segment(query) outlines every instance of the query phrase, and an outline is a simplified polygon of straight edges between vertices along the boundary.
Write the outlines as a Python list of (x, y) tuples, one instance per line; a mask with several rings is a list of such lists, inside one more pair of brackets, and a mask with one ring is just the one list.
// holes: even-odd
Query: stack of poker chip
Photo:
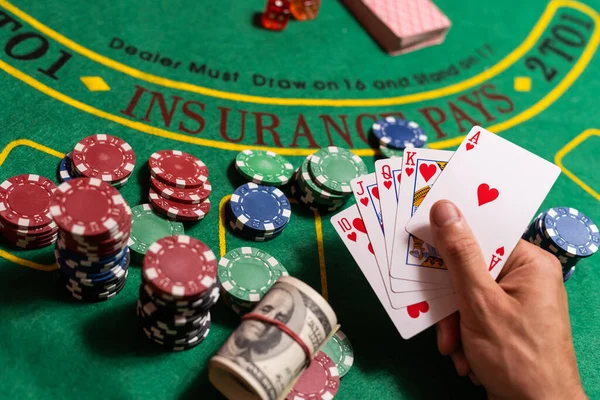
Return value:
[(50, 212), (59, 229), (55, 250), (55, 255), (60, 274), (60, 280), (73, 297), (81, 301), (93, 302), (106, 300), (113, 297), (123, 289), (127, 280), (130, 258), (127, 245), (132, 221), (130, 208), (117, 190), (109, 184), (96, 178), (75, 178), (67, 182), (62, 183), (55, 192), (51, 203)]
[(66, 154), (59, 164), (59, 176), (61, 182), (67, 182), (74, 178), (79, 177), (96, 178), (106, 182), (117, 188), (124, 186), (128, 181), (135, 166), (136, 157), (132, 147), (125, 141), (117, 137), (105, 134), (96, 134), (85, 138), (78, 142), (70, 153)]
[(212, 189), (208, 177), (208, 169), (202, 161), (190, 154), (175, 150), (163, 150), (153, 153), (150, 157), (148, 162), (151, 173), (149, 196), (150, 204), (156, 212), (176, 221), (198, 221), (203, 219), (210, 210), (211, 204), (208, 198)]
[(184, 235), (163, 237), (150, 246), (144, 258), (142, 270), (142, 283), (140, 287), (137, 311), (144, 332), (149, 339), (169, 350), (178, 351), (190, 349), (198, 345), (208, 336), (211, 322), (210, 309), (219, 300), (219, 287), (217, 281), (217, 262), (214, 254), (206, 244), (194, 238)]
[(240, 186), (234, 191), (226, 208), (225, 220), (234, 232), (249, 240), (256, 241), (264, 241), (274, 239), (282, 233), (290, 221), (291, 213), (290, 203), (284, 193), (276, 187), (260, 185), (251, 182)]
[(132, 223), (131, 232), (128, 244), (133, 260), (137, 261), (141, 261), (150, 245), (160, 239), (164, 237), (184, 234), (184, 227), (182, 223), (169, 220), (156, 213), (153, 209), (150, 204), (141, 204), (132, 208)]
[(38, 175), (27, 174), (11, 177), (0, 184), (0, 228), (5, 239), (15, 246), (26, 249), (37, 249), (45, 247), (55, 242), (57, 238), (58, 228), (50, 214), (50, 208), (52, 197), (56, 189), (56, 185), (48, 179)]
[(402, 158), (404, 149), (416, 148), (420, 148), (424, 147), (427, 141), (427, 137), (421, 127), (415, 122), (393, 117), (387, 117), (376, 122), (372, 125), (372, 133), (378, 139), (380, 151), (385, 158)]
[(555, 255), (561, 261), (564, 282), (568, 280), (574, 273), (576, 264), (583, 258), (588, 258), (598, 251), (600, 244), (600, 234), (597, 227), (590, 218), (573, 208), (563, 207), (554, 207), (538, 215), (523, 235), (524, 239)]
[(338, 147), (326, 147), (307, 157), (294, 175), (294, 181), (290, 189), (292, 194), (302, 203), (306, 205), (313, 211), (326, 212), (334, 211), (342, 207), (352, 195), (352, 190), (350, 184), (352, 180), (363, 175), (367, 174), (367, 167), (361, 159), (346, 149)]
[(280, 276), (287, 276), (288, 272), (280, 262), (265, 251), (250, 247), (242, 247), (230, 251), (221, 258), (218, 265), (218, 279), (221, 292), (221, 297), (226, 305), (240, 316), (253, 309)]
[(294, 174), (294, 169), (291, 163), (283, 157), (271, 151), (255, 150), (245, 150), (237, 154), (235, 162), (235, 166), (238, 172), (246, 179), (251, 182), (268, 186), (281, 186), (287, 184)]

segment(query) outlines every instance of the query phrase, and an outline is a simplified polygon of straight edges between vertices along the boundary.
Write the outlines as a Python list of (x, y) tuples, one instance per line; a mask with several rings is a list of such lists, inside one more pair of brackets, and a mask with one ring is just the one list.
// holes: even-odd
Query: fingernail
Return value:
[(433, 223), (437, 226), (441, 228), (457, 222), (461, 220), (460, 214), (458, 210), (454, 204), (448, 201), (443, 201), (435, 204), (432, 210), (432, 217)]

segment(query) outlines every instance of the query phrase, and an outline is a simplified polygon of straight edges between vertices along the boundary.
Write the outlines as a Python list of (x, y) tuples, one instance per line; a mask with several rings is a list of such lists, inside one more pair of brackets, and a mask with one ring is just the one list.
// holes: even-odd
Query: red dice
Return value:
[(266, 9), (261, 18), (262, 26), (266, 29), (280, 31), (286, 27), (290, 17), (290, 0), (267, 0)]

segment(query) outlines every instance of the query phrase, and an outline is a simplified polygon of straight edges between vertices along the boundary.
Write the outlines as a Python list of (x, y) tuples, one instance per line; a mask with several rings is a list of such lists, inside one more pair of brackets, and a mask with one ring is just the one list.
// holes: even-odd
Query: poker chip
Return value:
[(142, 204), (132, 208), (132, 225), (128, 245), (131, 251), (143, 256), (150, 245), (159, 239), (167, 236), (180, 235), (184, 235), (184, 228), (183, 224), (166, 219), (155, 213), (150, 204)]
[(303, 372), (287, 396), (286, 400), (318, 400), (333, 399), (337, 393), (340, 383), (340, 377), (334, 362), (323, 352), (319, 351), (315, 356), (307, 368)]
[(348, 150), (339, 147), (331, 146), (320, 150), (311, 157), (309, 164), (309, 169), (311, 176), (317, 185), (335, 194), (352, 194), (350, 183), (353, 179), (367, 174), (367, 168), (364, 162), (357, 156), (353, 154)]
[(50, 212), (55, 221), (58, 231), (54, 253), (58, 268), (61, 283), (74, 299), (87, 302), (105, 301), (117, 295), (124, 288), (128, 275), (128, 269), (131, 258), (127, 245), (132, 225), (132, 215), (131, 210), (119, 192), (107, 182), (94, 178), (77, 177), (62, 183), (54, 193), (51, 201)]
[(199, 204), (208, 198), (212, 190), (210, 183), (208, 181), (199, 187), (190, 189), (184, 189), (170, 186), (151, 176), (150, 182), (154, 191), (164, 198), (170, 200), (181, 203), (190, 204)]
[(557, 207), (549, 210), (543, 215), (542, 222), (542, 232), (546, 238), (561, 249), (566, 254), (575, 257), (588, 257), (597, 252), (600, 245), (600, 234), (596, 225), (586, 216), (574, 208), (562, 207)]
[(352, 345), (346, 336), (342, 331), (338, 330), (323, 346), (321, 350), (334, 362), (339, 373), (340, 378), (347, 374), (354, 362), (354, 353)]
[(296, 183), (291, 185), (290, 190), (291, 194), (299, 201), (303, 204), (307, 205), (309, 209), (313, 211), (324, 212), (328, 212), (335, 211), (342, 207), (347, 201), (334, 202), (326, 203), (319, 199), (303, 193)]
[(96, 134), (83, 139), (76, 144), (71, 154), (74, 171), (75, 169), (80, 176), (91, 178), (97, 178), (110, 183), (114, 183), (121, 186), (126, 183), (134, 168), (136, 159), (134, 151), (128, 143), (117, 137), (105, 134)]
[(68, 152), (62, 159), (59, 164), (59, 179), (61, 183), (69, 181), (75, 177), (72, 173), (72, 152)]
[(203, 219), (210, 210), (211, 206), (210, 200), (208, 198), (198, 204), (190, 204), (180, 203), (170, 200), (158, 195), (154, 190), (150, 189), (149, 192), (149, 200), (154, 210), (163, 215), (174, 220), (187, 221), (197, 221)]
[(101, 235), (113, 232), (118, 229), (118, 223), (123, 217), (125, 213), (125, 201), (121, 195), (116, 192), (113, 187), (97, 178), (77, 178), (61, 184), (55, 194), (50, 209), (51, 214), (60, 229), (76, 235)]
[(569, 280), (571, 278), (575, 271), (576, 267), (574, 266), (567, 271), (567, 272), (563, 274), (563, 282), (565, 282)]
[(176, 150), (163, 150), (153, 153), (150, 157), (148, 162), (152, 176), (168, 185), (178, 188), (196, 188), (201, 186), (208, 181), (208, 169), (202, 161), (190, 154)]
[(256, 248), (250, 247), (242, 247), (230, 251), (221, 258), (218, 264), (218, 280), (223, 291), (227, 293), (227, 297), (231, 298), (233, 303), (245, 303), (252, 306), (258, 303), (280, 276), (287, 276), (288, 272), (275, 258), (266, 252)]
[(288, 183), (294, 172), (293, 166), (283, 157), (271, 151), (255, 150), (245, 150), (237, 154), (235, 164), (237, 170), (247, 179), (252, 182), (264, 185), (280, 186)]
[(403, 150), (407, 148), (420, 148), (424, 146), (427, 141), (427, 137), (421, 127), (415, 122), (405, 120), (400, 118), (390, 117), (375, 122), (372, 127), (372, 132), (382, 145), (392, 149)]
[(159, 239), (148, 248), (143, 264), (142, 273), (144, 280), (157, 290), (178, 298), (187, 298), (196, 296), (204, 292), (216, 282), (217, 264), (214, 254), (207, 245), (197, 239), (183, 235), (177, 235)]
[(404, 150), (394, 149), (380, 144), (379, 148), (382, 155), (386, 158), (403, 158)]
[(52, 218), (50, 214), (50, 205), (53, 194), (56, 189), (56, 185), (48, 179), (38, 175), (28, 174), (11, 177), (0, 184), (0, 219), (4, 225), (10, 225), (16, 228), (28, 229), (46, 226), (52, 222)]
[(180, 351), (190, 349), (201, 343), (208, 335), (210, 328), (210, 310), (218, 301), (220, 294), (217, 278), (217, 263), (213, 252), (203, 243), (196, 239), (183, 235), (174, 235), (158, 239), (148, 247), (143, 263), (142, 272), (142, 282), (139, 289), (139, 297), (137, 311), (144, 332), (149, 339), (167, 349), (174, 351)]
[(208, 179), (208, 169), (202, 161), (189, 154), (174, 150), (164, 150), (152, 154), (148, 161), (151, 171), (150, 186), (148, 199), (151, 206), (157, 214), (176, 221), (186, 221), (190, 222), (202, 220), (210, 210), (211, 204), (209, 198), (212, 188)]
[(253, 231), (264, 234), (272, 233), (286, 226), (289, 222), (291, 215), (291, 211), (290, 204), (286, 196), (278, 189), (272, 186), (258, 185), (254, 183), (247, 183), (237, 188), (232, 195), (230, 201), (231, 213), (236, 222)]
[(541, 213), (536, 217), (523, 234), (522, 238), (556, 256), (562, 267), (564, 281), (568, 280), (575, 271), (575, 267), (581, 260), (589, 257), (597, 252), (600, 242), (600, 236), (597, 227), (590, 218), (573, 208), (565, 207), (555, 207)]

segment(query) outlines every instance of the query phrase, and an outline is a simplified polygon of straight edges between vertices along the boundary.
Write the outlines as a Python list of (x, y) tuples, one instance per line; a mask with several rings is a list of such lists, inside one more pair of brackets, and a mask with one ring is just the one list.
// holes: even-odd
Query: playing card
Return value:
[(476, 125), (466, 137), (444, 171), (407, 225), (406, 230), (428, 243), (433, 242), (429, 221), (429, 212), (434, 203), (442, 199), (450, 200), (460, 209), (478, 241), (492, 276), (497, 277), (525, 229), (560, 174), (560, 169), (555, 165), (524, 149)]
[[(427, 287), (416, 282), (397, 280), (390, 281), (388, 265), (385, 249), (384, 232), (385, 228), (382, 223), (378, 189), (374, 173), (357, 178), (352, 181), (351, 185), (356, 201), (370, 244), (369, 250), (375, 258), (377, 267), (383, 276), (387, 277), (385, 284), (392, 306), (396, 308), (405, 306), (412, 303), (434, 297), (440, 296), (453, 291), (446, 288), (440, 291), (436, 290), (426, 290)], [(435, 286), (430, 289), (440, 289)], [(391, 285), (394, 285), (394, 290), (392, 291)], [(422, 289), (422, 293), (417, 291)]]
[(394, 278), (399, 278), (446, 285), (450, 285), (443, 261), (433, 246), (414, 236), (409, 234), (403, 228), (419, 207), (425, 197), (450, 160), (454, 153), (449, 151), (418, 148), (420, 149), (407, 149), (404, 153), (402, 178), (398, 205), (395, 217), (396, 228), (394, 232), (393, 243), (393, 251), (390, 266), (390, 275)]
[(385, 242), (387, 259), (391, 261), (391, 255), (393, 240), (393, 234), (395, 227), (395, 218), (399, 192), (402, 168), (402, 158), (390, 158), (375, 161), (375, 171), (380, 200), (382, 221), (387, 230), (385, 237)]
[(402, 337), (407, 339), (426, 329), (453, 312), (457, 309), (455, 295), (451, 293), (437, 298), (424, 301), (417, 301), (405, 307), (399, 308), (393, 307), (385, 283), (389, 277), (383, 275), (376, 265), (376, 261), (357, 205), (353, 205), (332, 217), (331, 221), (336, 231), (348, 249), (380, 301)]

